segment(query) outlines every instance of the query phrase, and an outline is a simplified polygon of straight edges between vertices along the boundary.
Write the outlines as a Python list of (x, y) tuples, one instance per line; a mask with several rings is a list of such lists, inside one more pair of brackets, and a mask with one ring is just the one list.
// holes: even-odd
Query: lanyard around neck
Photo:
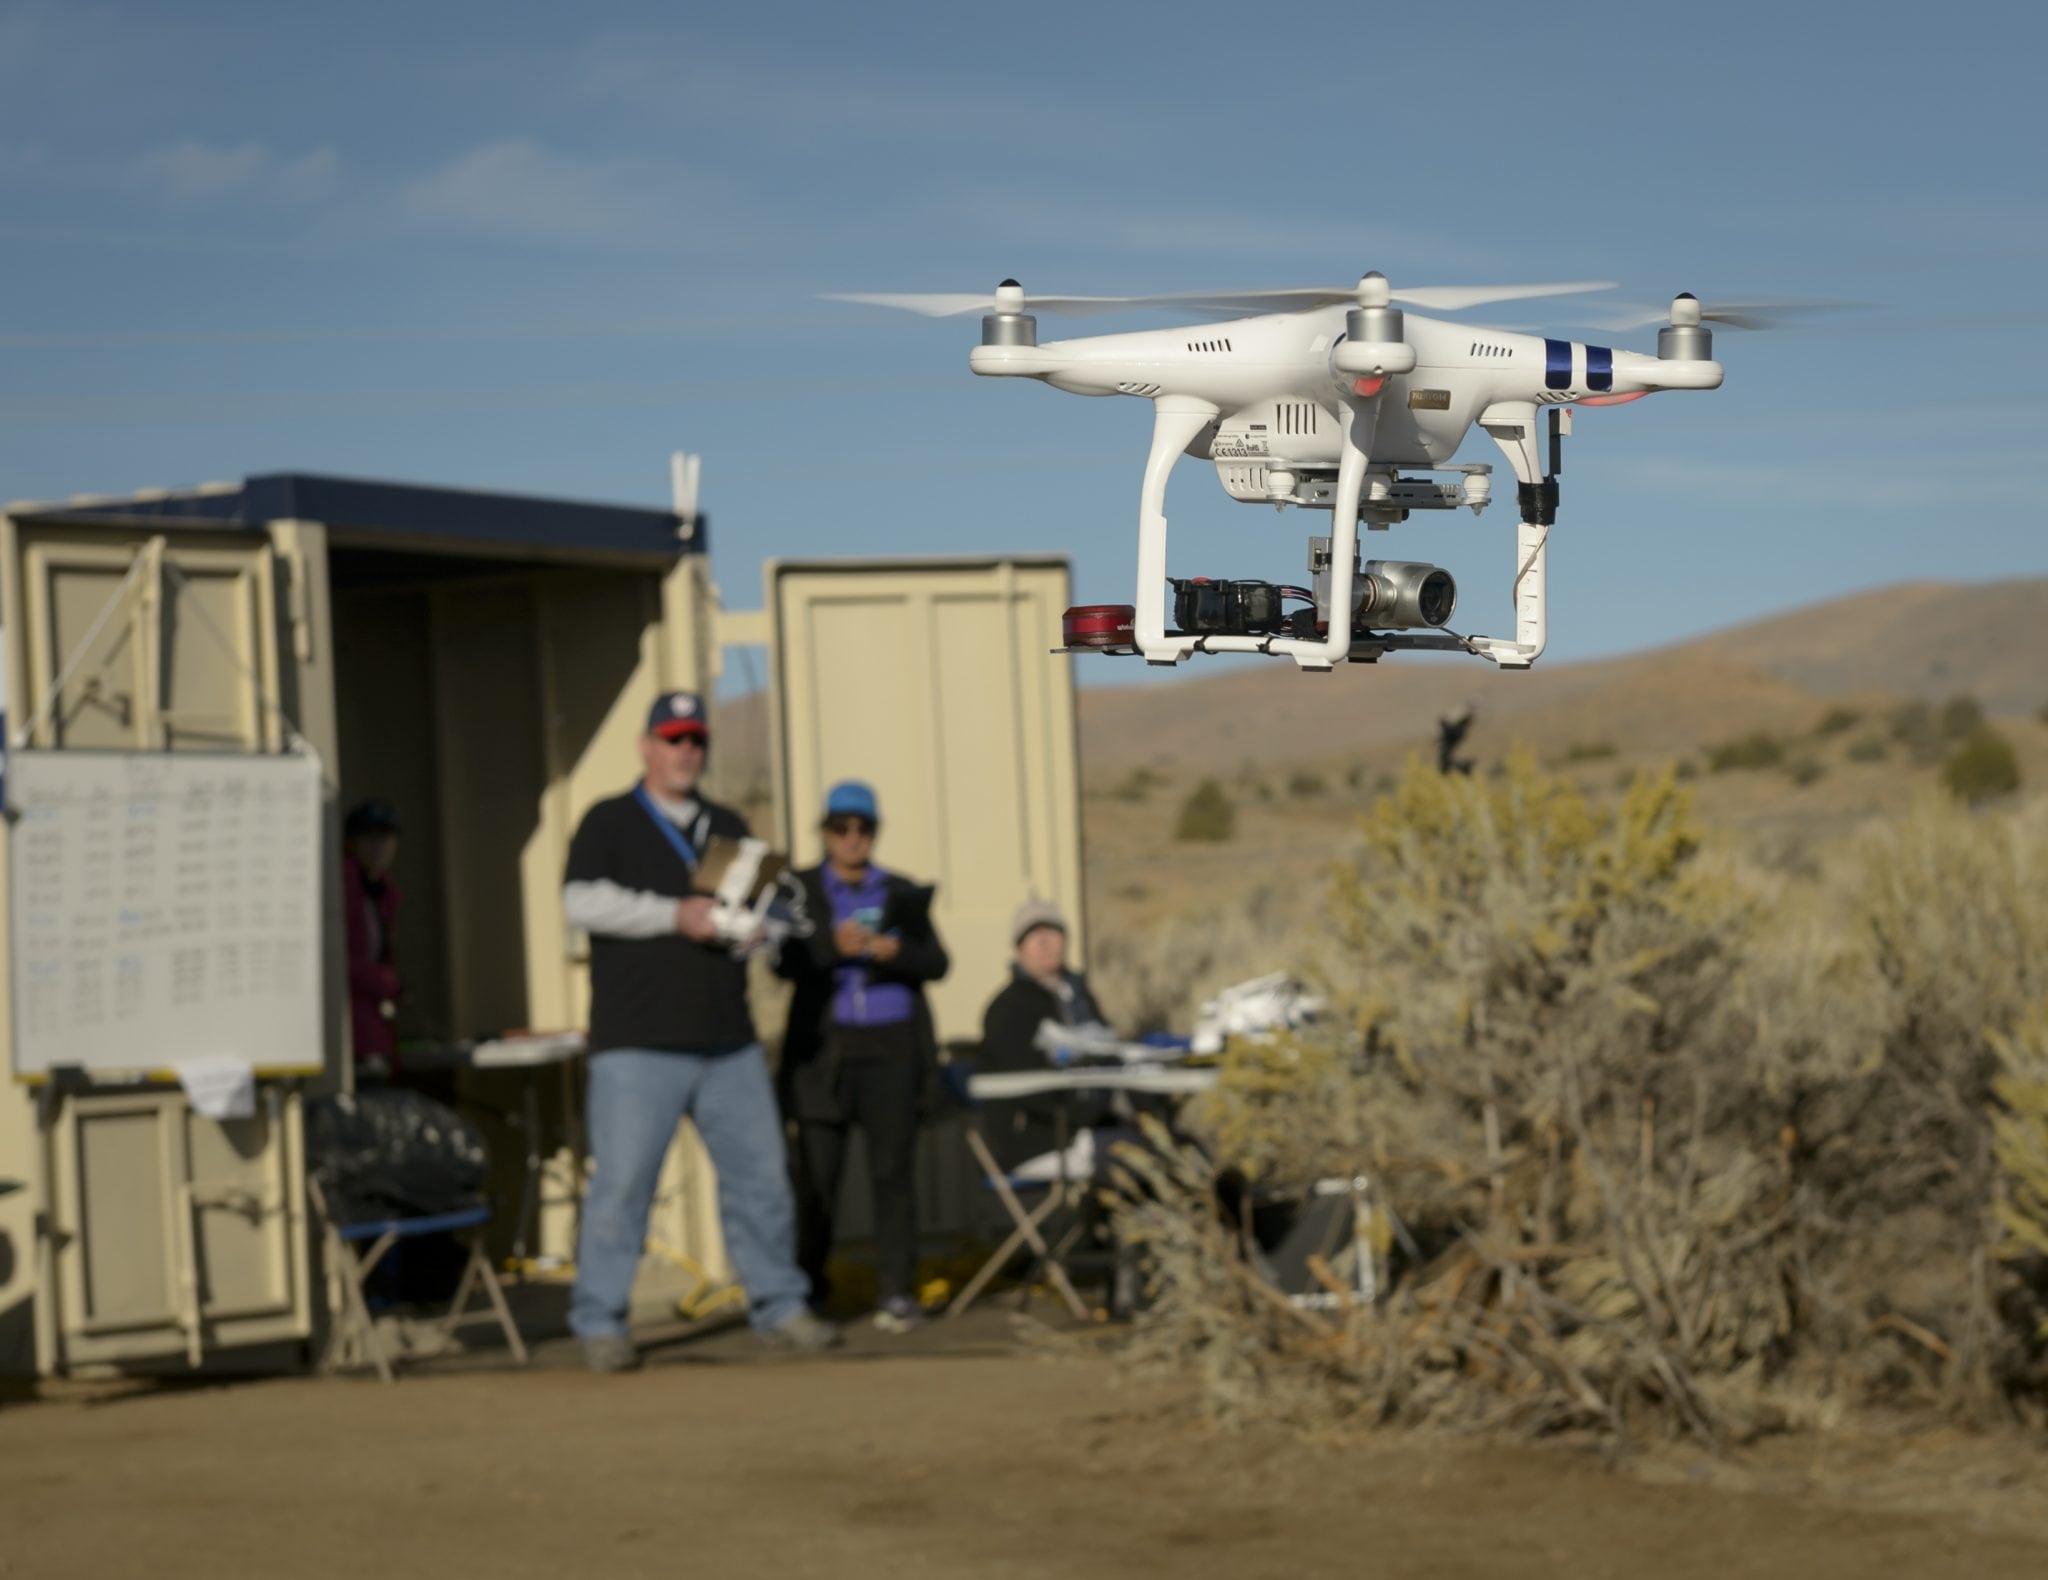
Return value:
[(644, 785), (636, 787), (634, 794), (643, 809), (668, 841), (693, 876), (699, 866), (699, 858), (695, 849), (676, 824), (658, 809)]

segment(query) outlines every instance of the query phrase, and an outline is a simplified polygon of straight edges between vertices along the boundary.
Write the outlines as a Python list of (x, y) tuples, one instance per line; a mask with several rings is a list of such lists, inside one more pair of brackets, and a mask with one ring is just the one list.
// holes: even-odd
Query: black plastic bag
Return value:
[(487, 1151), (479, 1129), (453, 1109), (417, 1091), (379, 1087), (317, 1100), (307, 1106), (306, 1131), (308, 1165), (336, 1222), (351, 1223), (436, 1215), (471, 1208), (481, 1201), (487, 1176)]

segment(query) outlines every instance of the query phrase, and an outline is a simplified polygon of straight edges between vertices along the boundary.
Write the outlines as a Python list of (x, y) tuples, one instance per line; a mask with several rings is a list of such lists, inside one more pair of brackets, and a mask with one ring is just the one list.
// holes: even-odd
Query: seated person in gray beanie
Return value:
[[(1016, 909), (1011, 925), (1014, 953), (1010, 979), (986, 1008), (977, 1068), (984, 1071), (1042, 1070), (1048, 1067), (1047, 1055), (1035, 1040), (1043, 1022), (1076, 1027), (1105, 1021), (1084, 975), (1066, 966), (1067, 922), (1052, 901), (1031, 899)], [(1005, 1101), (990, 1114), (985, 1136), (999, 1164), (1008, 1170), (1055, 1147), (1057, 1130), (1052, 1099)], [(1075, 1125), (1110, 1123), (1115, 1118), (1101, 1094), (1078, 1094), (1068, 1109)]]

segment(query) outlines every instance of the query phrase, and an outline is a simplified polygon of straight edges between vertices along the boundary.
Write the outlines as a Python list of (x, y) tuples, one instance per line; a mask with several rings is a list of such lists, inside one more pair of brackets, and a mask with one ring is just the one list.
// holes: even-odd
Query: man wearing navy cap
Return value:
[(922, 1321), (915, 1283), (917, 1236), (915, 1171), (918, 1124), (936, 1082), (936, 1038), (923, 987), (945, 976), (950, 961), (930, 921), (930, 891), (875, 865), (871, 858), (880, 819), (873, 787), (850, 779), (829, 789), (821, 822), (827, 859), (799, 875), (813, 927), (808, 937), (788, 940), (776, 968), (796, 983), (781, 1064), (784, 1101), (798, 1128), (799, 1258), (819, 1303), (829, 1293), (825, 1277), (850, 1128), (857, 1123), (865, 1134), (877, 1245), (878, 1327), (903, 1332)]
[(739, 814), (698, 794), (708, 752), (708, 722), (701, 697), (676, 690), (656, 699), (639, 745), (644, 775), (633, 791), (592, 805), (572, 841), (564, 890), (567, 923), (590, 936), (589, 1133), (596, 1169), (584, 1203), (570, 1322), (594, 1371), (624, 1371), (639, 1364), (627, 1327), (628, 1306), (660, 1167), (683, 1117), (692, 1118), (716, 1169), (721, 1227), (757, 1333), (769, 1342), (804, 1349), (827, 1348), (839, 1335), (806, 1307), (809, 1285), (795, 1261), (795, 1214), (780, 1115), (747, 1002), (745, 965), (719, 940), (710, 897), (694, 892), (694, 872), (709, 839), (748, 834)]

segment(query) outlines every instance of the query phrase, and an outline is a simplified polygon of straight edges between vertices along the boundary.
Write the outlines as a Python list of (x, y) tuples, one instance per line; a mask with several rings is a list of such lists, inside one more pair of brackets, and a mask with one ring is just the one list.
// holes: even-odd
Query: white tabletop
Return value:
[(562, 1063), (582, 1055), (587, 1049), (587, 1038), (581, 1031), (501, 1038), (477, 1043), (470, 1051), (469, 1062), (475, 1068), (508, 1068), (531, 1067)]
[(978, 1100), (1014, 1099), (1063, 1091), (1115, 1090), (1166, 1095), (1191, 1094), (1211, 1089), (1219, 1079), (1216, 1067), (1081, 1067), (1061, 1069), (992, 1072), (972, 1074), (968, 1082), (969, 1095)]

